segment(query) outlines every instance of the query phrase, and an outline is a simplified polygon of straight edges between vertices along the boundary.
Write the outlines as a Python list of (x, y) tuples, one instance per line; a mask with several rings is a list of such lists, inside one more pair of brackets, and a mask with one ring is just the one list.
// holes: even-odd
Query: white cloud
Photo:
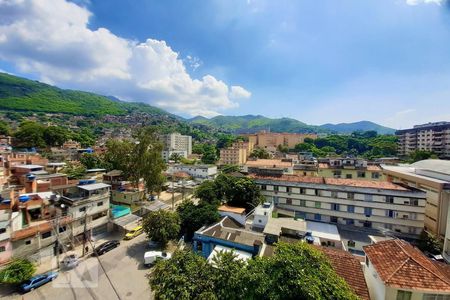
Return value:
[(406, 0), (406, 3), (409, 5), (413, 5), (413, 6), (421, 4), (427, 4), (431, 3), (439, 5), (444, 4), (442, 3), (446, 0)]
[[(179, 113), (210, 116), (218, 114), (222, 110), (239, 106), (235, 99), (248, 98), (251, 94), (242, 87), (228, 85), (210, 75), (206, 75), (199, 79), (193, 79), (189, 74), (182, 59), (163, 41), (149, 39), (144, 42), (134, 41), (117, 36), (105, 28), (89, 29), (88, 24), (91, 13), (87, 8), (62, 0), (0, 0), (0, 59), (14, 63), (22, 73), (38, 73), (43, 81), (67, 87), (85, 89), (130, 100), (147, 102)], [(202, 62), (197, 58), (190, 57), (187, 64), (195, 70)]]

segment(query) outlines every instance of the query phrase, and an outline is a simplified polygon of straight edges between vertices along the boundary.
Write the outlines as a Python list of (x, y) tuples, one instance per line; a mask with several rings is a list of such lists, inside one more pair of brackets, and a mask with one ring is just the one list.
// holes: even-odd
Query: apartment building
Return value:
[(275, 177), (267, 177), (256, 175), (250, 175), (260, 187), (262, 194), (268, 202), (273, 202), (279, 214), (315, 221), (346, 225), (389, 230), (396, 234), (411, 236), (419, 235), (424, 226), (425, 208), (426, 201), (424, 192), (414, 188), (388, 182), (365, 181), (361, 180), (343, 179), (286, 175)]
[(358, 158), (331, 158), (327, 159), (322, 159), (319, 161), (318, 172), (318, 177), (336, 178), (357, 179), (368, 180), (385, 181), (386, 179), (383, 173), (381, 168), (377, 165), (369, 164), (367, 160)]
[(163, 159), (167, 162), (172, 154), (176, 153), (180, 155), (185, 158), (192, 154), (192, 136), (181, 135), (180, 133), (173, 133), (169, 134), (160, 136), (160, 139), (163, 144), (164, 148), (162, 152)]
[(292, 133), (273, 133), (265, 131), (262, 131), (255, 134), (250, 134), (246, 135), (250, 143), (252, 143), (255, 147), (262, 148), (266, 149), (270, 151), (275, 151), (279, 145), (286, 146), (290, 148), (294, 148), (296, 144), (303, 143), (305, 138), (309, 138), (316, 139), (318, 135), (314, 134)]
[(243, 168), (243, 172), (250, 173), (250, 174), (269, 175), (280, 176), (284, 174), (294, 174), (293, 168), (294, 164), (293, 164), (292, 160), (286, 159), (258, 159), (256, 160), (248, 160), (246, 164), (245, 164)]
[(426, 193), (426, 201), (424, 225), (426, 230), (431, 233), (441, 237), (445, 237), (449, 215), (448, 210), (450, 206), (450, 161), (442, 160), (434, 160), (430, 159), (417, 162), (408, 166), (399, 166), (381, 165), (384, 173), (388, 181), (395, 183), (401, 183), (421, 190)]
[(406, 156), (417, 150), (422, 150), (431, 151), (437, 154), (441, 158), (450, 158), (450, 122), (436, 122), (434, 123), (430, 123), (419, 125), (417, 125), (410, 129), (398, 130), (396, 134), (399, 140), (398, 145), (398, 152), (399, 156)]
[(80, 185), (64, 189), (60, 201), (63, 204), (67, 207), (66, 213), (73, 219), (72, 226), (73, 243), (78, 244), (82, 242), (85, 236), (87, 238), (99, 236), (109, 231), (108, 225), (109, 219), (110, 197), (110, 185), (102, 183), (94, 183), (92, 184)]
[(217, 166), (211, 165), (185, 165), (179, 164), (181, 165), (175, 165), (169, 166), (168, 173), (172, 175), (179, 172), (186, 173), (195, 179), (202, 180), (209, 179), (213, 179), (216, 177), (217, 173)]
[(0, 264), (2, 264), (6, 262), (11, 258), (12, 254), (12, 245), (10, 241), (11, 230), (10, 229), (10, 224), (11, 212), (8, 210), (2, 210), (4, 209), (0, 210)]
[(220, 149), (220, 156), (219, 165), (240, 165), (238, 166), (244, 165), (247, 161), (248, 156), (250, 155), (253, 150), (253, 143), (240, 141), (233, 143), (231, 147)]
[(364, 274), (370, 294), (370, 299), (375, 300), (393, 299), (424, 300), (446, 300), (450, 299), (450, 266), (445, 264), (433, 262), (417, 249), (405, 241), (396, 239), (379, 242), (363, 248), (366, 255), (364, 269)]

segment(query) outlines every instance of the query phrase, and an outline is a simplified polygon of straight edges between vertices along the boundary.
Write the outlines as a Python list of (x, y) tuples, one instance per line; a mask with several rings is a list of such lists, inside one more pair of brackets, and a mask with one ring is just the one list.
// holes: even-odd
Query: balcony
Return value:
[[(20, 240), (29, 237), (34, 236), (39, 233), (51, 231), (55, 225), (56, 227), (56, 224), (54, 224), (54, 220), (41, 220), (43, 221), (32, 222), (28, 227), (12, 232), (11, 236), (11, 240), (14, 241)], [(71, 222), (72, 218), (69, 216), (65, 216), (60, 218), (59, 224), (60, 226), (65, 225)]]

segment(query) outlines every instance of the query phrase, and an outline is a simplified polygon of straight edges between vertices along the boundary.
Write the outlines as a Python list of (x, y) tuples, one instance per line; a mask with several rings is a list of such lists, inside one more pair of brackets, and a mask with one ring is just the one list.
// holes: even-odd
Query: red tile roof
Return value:
[(241, 214), (245, 213), (245, 208), (235, 207), (234, 207), (227, 205), (222, 205), (218, 207), (218, 210), (224, 212), (229, 212), (234, 213)]
[(275, 177), (271, 176), (264, 176), (260, 175), (250, 174), (249, 177), (255, 179), (262, 179), (280, 181), (296, 182), (309, 183), (320, 184), (324, 184), (324, 179), (321, 177), (312, 177), (296, 175), (284, 175)]
[(415, 290), (428, 291), (450, 292), (450, 278), (448, 275), (450, 266), (439, 266), (434, 263), (419, 250), (403, 240), (394, 239), (363, 247), (366, 255), (376, 270), (382, 281), (390, 287)]
[(354, 292), (360, 299), (370, 299), (370, 298), (362, 267), (361, 264), (357, 258), (348, 252), (341, 250), (331, 248), (323, 247), (318, 247), (329, 259), (335, 272), (344, 279)]

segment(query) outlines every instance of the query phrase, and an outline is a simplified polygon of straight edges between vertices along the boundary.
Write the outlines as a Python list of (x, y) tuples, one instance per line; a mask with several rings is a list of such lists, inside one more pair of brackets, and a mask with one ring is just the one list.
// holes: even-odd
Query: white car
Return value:
[(171, 254), (166, 252), (156, 251), (149, 251), (144, 253), (144, 265), (147, 266), (151, 266), (157, 262), (159, 260), (166, 260), (171, 258)]

